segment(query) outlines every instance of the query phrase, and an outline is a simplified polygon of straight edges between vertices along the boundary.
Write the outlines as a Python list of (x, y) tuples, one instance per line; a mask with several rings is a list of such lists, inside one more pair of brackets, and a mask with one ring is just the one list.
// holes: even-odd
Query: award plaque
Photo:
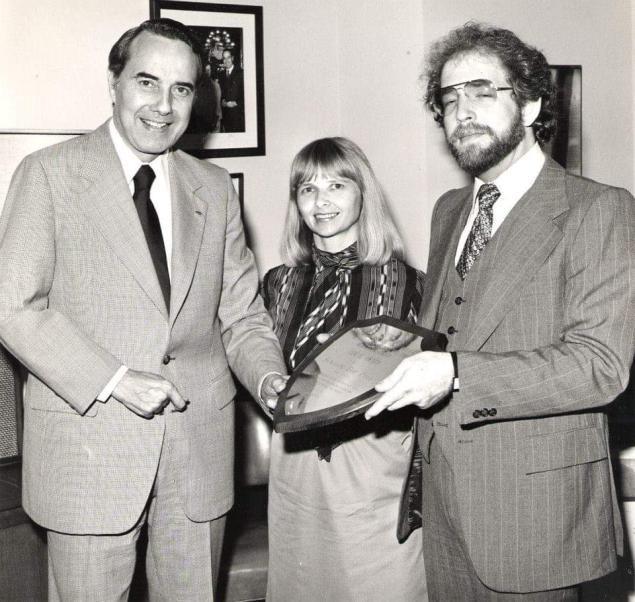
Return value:
[[(448, 340), (444, 334), (433, 331), (386, 316), (356, 321), (336, 333), (324, 343), (315, 348), (296, 368), (291, 375), (284, 390), (280, 395), (274, 414), (274, 428), (278, 433), (296, 432), (330, 425), (360, 414), (366, 410), (381, 395), (374, 389), (374, 385), (390, 374), (402, 360), (423, 350), (444, 351)], [(408, 333), (413, 339), (399, 349), (391, 350), (367, 346), (360, 337), (358, 329), (365, 329), (382, 323)]]

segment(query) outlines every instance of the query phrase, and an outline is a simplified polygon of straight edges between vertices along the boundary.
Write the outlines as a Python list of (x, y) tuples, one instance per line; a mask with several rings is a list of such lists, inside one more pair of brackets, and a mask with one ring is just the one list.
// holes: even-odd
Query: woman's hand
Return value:
[(383, 323), (379, 323), (366, 327), (353, 329), (354, 334), (360, 339), (365, 346), (369, 348), (390, 351), (396, 350), (406, 346), (415, 338), (415, 335), (401, 329)]

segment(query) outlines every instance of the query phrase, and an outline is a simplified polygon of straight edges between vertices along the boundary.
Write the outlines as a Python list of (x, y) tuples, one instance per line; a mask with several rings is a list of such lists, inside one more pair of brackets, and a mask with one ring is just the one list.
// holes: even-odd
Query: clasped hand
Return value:
[(145, 418), (149, 419), (162, 412), (167, 405), (172, 404), (174, 411), (184, 411), (189, 402), (185, 400), (175, 386), (171, 382), (156, 374), (128, 369), (113, 391), (112, 396), (133, 412)]
[[(159, 375), (129, 369), (124, 375), (112, 392), (112, 396), (133, 412), (145, 418), (149, 419), (163, 411), (165, 407), (171, 404), (174, 411), (184, 411), (190, 401), (184, 399), (174, 384)], [(274, 409), (277, 402), (278, 394), (285, 388), (288, 377), (277, 374), (270, 374), (264, 379), (261, 389), (262, 398), (269, 408)]]

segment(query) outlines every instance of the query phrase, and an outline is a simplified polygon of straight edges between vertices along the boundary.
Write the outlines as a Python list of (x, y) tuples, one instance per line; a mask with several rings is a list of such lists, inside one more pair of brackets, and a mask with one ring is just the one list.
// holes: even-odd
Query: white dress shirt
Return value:
[[(537, 141), (526, 153), (499, 176), (491, 182), (496, 185), (501, 194), (493, 206), (493, 218), (491, 235), (493, 236), (513, 208), (526, 192), (531, 188), (539, 174), (545, 162), (545, 157)], [(475, 177), (472, 196), (472, 207), (458, 243), (455, 255), (455, 264), (457, 264), (474, 221), (478, 213), (478, 203), (476, 197), (479, 189), (485, 182)]]
[[(168, 168), (167, 153), (163, 153), (149, 163), (156, 176), (150, 190), (150, 196), (158, 216), (164, 243), (167, 261), (168, 272), (171, 278), (172, 230), (171, 194)], [(143, 163), (134, 153), (119, 133), (111, 119), (109, 129), (117, 155), (121, 163), (126, 181), (132, 195), (134, 191), (134, 177)]]
[[(158, 216), (165, 248), (168, 271), (171, 279), (172, 228), (171, 193), (167, 161), (167, 153), (164, 153), (149, 163), (156, 176), (150, 190), (150, 196)], [(129, 187), (131, 196), (134, 192), (134, 177), (143, 163), (134, 153), (123, 139), (111, 119), (109, 126), (109, 131), (118, 157), (121, 163), (126, 181)], [(97, 397), (97, 401), (106, 402), (110, 395), (128, 369), (126, 365), (122, 365), (113, 376)]]

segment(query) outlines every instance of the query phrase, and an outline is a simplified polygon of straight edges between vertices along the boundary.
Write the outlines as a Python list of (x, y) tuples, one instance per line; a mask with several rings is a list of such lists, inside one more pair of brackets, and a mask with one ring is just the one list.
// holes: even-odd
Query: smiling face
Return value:
[(119, 133), (141, 161), (149, 162), (175, 144), (187, 127), (192, 109), (198, 64), (196, 57), (188, 45), (181, 41), (167, 38), (143, 31), (130, 45), (129, 59), (119, 77), (109, 72), (110, 95), (113, 102), (113, 121)]
[(224, 51), (223, 52), (223, 63), (226, 69), (231, 69), (229, 68), (233, 67), (234, 61), (233, 56), (231, 52), (227, 50), (226, 50)]
[(314, 243), (318, 249), (333, 253), (343, 250), (358, 240), (359, 227), (358, 223), (362, 206), (362, 198), (360, 189), (355, 182), (347, 178), (324, 174), (319, 170), (315, 177), (308, 181), (301, 184), (297, 189), (296, 200), (299, 212), (305, 224), (313, 233)]
[[(446, 137), (451, 151), (460, 167), (473, 176), (478, 176), (487, 181), (494, 179), (528, 150), (534, 142), (533, 130), (525, 125), (523, 111), (518, 105), (512, 91), (499, 91), (494, 102), (485, 106), (478, 106), (461, 91), (457, 95), (456, 105), (451, 112), (446, 112), (443, 122)], [(469, 53), (456, 56), (446, 63), (441, 73), (441, 88), (470, 80), (483, 79), (489, 80), (499, 87), (509, 86), (507, 73), (498, 58), (477, 53)]]

